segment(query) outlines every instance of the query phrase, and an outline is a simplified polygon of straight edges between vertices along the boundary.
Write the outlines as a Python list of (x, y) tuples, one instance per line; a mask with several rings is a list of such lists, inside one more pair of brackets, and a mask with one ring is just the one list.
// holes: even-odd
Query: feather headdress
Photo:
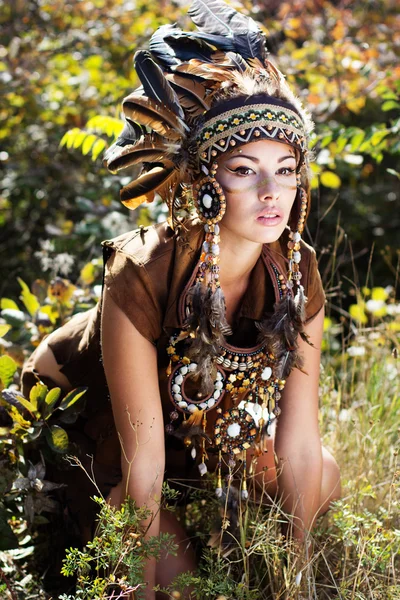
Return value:
[[(125, 126), (118, 139), (105, 153), (104, 162), (113, 173), (134, 165), (136, 179), (121, 190), (121, 201), (132, 210), (144, 202), (152, 202), (157, 192), (168, 205), (174, 223), (180, 196), (186, 186), (193, 183), (200, 171), (199, 159), (204, 161), (204, 156), (199, 156), (199, 134), (202, 130), (210, 110), (232, 98), (266, 94), (290, 104), (299, 119), (301, 133), (298, 137), (305, 137), (311, 128), (310, 120), (287, 85), (282, 75), (268, 58), (266, 38), (254, 19), (241, 14), (221, 0), (194, 0), (188, 12), (198, 31), (186, 32), (173, 25), (163, 25), (152, 35), (148, 50), (137, 51), (134, 60), (141, 87), (125, 98), (122, 103)], [(293, 136), (286, 143), (293, 143)]]

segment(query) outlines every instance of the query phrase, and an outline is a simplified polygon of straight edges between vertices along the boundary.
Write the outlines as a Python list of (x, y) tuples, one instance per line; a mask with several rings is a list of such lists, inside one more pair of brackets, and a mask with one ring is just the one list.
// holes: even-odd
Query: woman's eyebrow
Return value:
[(246, 158), (251, 160), (255, 162), (255, 163), (259, 163), (260, 161), (258, 158), (243, 154), (239, 153), (237, 154), (229, 157), (228, 160), (236, 158)]
[[(237, 154), (229, 157), (228, 160), (238, 158), (244, 158), (249, 159), (258, 164), (261, 162), (258, 158), (249, 155), (241, 154)], [(295, 154), (294, 156), (293, 154), (281, 157), (276, 161), (279, 163), (283, 162), (285, 160), (292, 158), (296, 160)]]
[(280, 163), (287, 159), (292, 158), (296, 160), (296, 159), (295, 155), (291, 155), (293, 154), (285, 156), (279, 158), (277, 162)]

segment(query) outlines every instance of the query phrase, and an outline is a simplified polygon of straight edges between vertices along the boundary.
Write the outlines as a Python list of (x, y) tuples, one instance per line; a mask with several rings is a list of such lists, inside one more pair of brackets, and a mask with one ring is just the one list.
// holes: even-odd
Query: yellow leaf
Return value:
[(2, 297), (0, 306), (2, 310), (5, 309), (10, 309), (19, 310), (18, 306), (14, 300), (7, 298), (3, 298)]
[(95, 279), (95, 269), (93, 264), (91, 263), (87, 263), (81, 270), (80, 274), (80, 278), (85, 285), (90, 285)]
[(357, 114), (358, 113), (365, 107), (366, 101), (366, 95), (359, 95), (359, 96), (351, 98), (352, 99), (347, 100), (346, 105), (349, 110)]
[(59, 316), (59, 314), (55, 306), (45, 305), (41, 307), (40, 308), (40, 312), (46, 314), (53, 325), (56, 323), (57, 319)]
[(82, 145), (82, 153), (83, 155), (87, 155), (98, 138), (93, 134), (89, 134), (85, 139)]
[(341, 180), (337, 174), (333, 172), (329, 171), (324, 171), (320, 176), (320, 183), (326, 187), (335, 189), (339, 188), (341, 184)]
[(105, 149), (107, 145), (104, 139), (99, 139), (93, 144), (92, 151), (92, 160), (95, 161), (103, 150), (105, 150)]
[(18, 281), (21, 285), (22, 291), (20, 298), (31, 316), (34, 316), (40, 306), (39, 302), (35, 295), (31, 293), (28, 286), (22, 279), (18, 277)]
[(3, 338), (11, 328), (11, 325), (5, 324), (0, 324), (0, 338)]

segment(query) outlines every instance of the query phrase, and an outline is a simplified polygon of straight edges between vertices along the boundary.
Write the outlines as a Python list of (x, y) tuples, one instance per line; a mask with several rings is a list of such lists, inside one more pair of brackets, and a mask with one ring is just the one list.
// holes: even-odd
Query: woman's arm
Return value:
[(305, 330), (314, 346), (313, 347), (300, 340), (299, 349), (304, 358), (304, 368), (306, 374), (294, 368), (287, 381), (281, 403), (282, 412), (277, 427), (275, 447), (279, 463), (278, 470), (278, 487), (284, 510), (294, 516), (292, 537), (303, 542), (312, 528), (320, 505), (322, 470), (322, 447), (320, 436), (318, 419), (320, 355), (323, 328), (324, 310), (322, 308), (312, 322), (305, 326)]
[[(145, 505), (155, 514), (146, 535), (158, 535), (160, 530), (160, 521), (159, 506), (165, 466), (164, 431), (163, 417), (159, 390), (156, 348), (140, 334), (128, 318), (119, 308), (105, 289), (103, 300), (102, 319), (102, 348), (104, 367), (111, 398), (115, 423), (120, 439), (122, 450), (121, 466), (123, 474), (120, 503), (129, 494), (139, 506)], [(146, 600), (152, 600), (155, 596), (151, 590), (155, 584), (155, 561), (148, 562), (145, 575), (149, 585), (146, 592)]]

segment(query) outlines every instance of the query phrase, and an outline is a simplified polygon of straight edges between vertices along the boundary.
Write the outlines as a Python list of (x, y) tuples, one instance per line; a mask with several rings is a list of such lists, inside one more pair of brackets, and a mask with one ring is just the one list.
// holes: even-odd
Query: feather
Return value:
[(191, 309), (188, 319), (185, 325), (187, 330), (195, 332), (196, 336), (191, 342), (186, 351), (191, 360), (197, 363), (198, 367), (191, 378), (199, 381), (200, 391), (206, 394), (212, 393), (216, 372), (214, 360), (219, 353), (220, 347), (225, 341), (224, 335), (231, 335), (231, 329), (226, 320), (225, 300), (221, 287), (213, 293), (204, 283), (198, 282), (189, 291), (188, 299)]
[(211, 106), (212, 93), (208, 93), (207, 86), (203, 83), (199, 83), (196, 79), (183, 76), (177, 73), (166, 74), (167, 78), (175, 89), (179, 98), (180, 103), (187, 113), (192, 117), (200, 115), (204, 113), (204, 111), (209, 110)]
[(155, 167), (148, 172), (144, 174), (121, 189), (120, 196), (122, 203), (128, 208), (133, 210), (142, 203), (146, 202), (151, 203), (154, 199), (154, 195), (157, 188), (165, 184), (175, 170), (175, 168), (171, 163), (168, 165), (163, 167), (159, 166)]
[(228, 77), (232, 67), (218, 66), (202, 62), (196, 59), (193, 59), (174, 68), (174, 71), (188, 75), (192, 75), (215, 82), (224, 82)]
[(304, 310), (305, 298), (304, 293), (299, 290), (295, 300), (291, 295), (287, 294), (280, 302), (275, 305), (273, 315), (261, 322), (258, 326), (260, 333), (260, 341), (273, 353), (276, 358), (275, 375), (280, 379), (285, 379), (294, 367), (302, 370), (303, 364), (302, 356), (298, 353), (298, 335), (307, 342), (307, 337), (304, 331), (304, 318), (305, 314)]
[(152, 58), (150, 52), (146, 51), (137, 51), (134, 57), (135, 68), (142, 84), (146, 95), (162, 105), (164, 105), (168, 108), (180, 118), (184, 120), (185, 116), (176, 94), (166, 79), (163, 71)]
[(188, 419), (184, 420), (174, 432), (173, 435), (180, 439), (185, 439), (190, 440), (191, 444), (195, 445), (194, 444), (202, 439), (204, 439), (211, 444), (211, 440), (209, 436), (203, 430), (202, 426), (202, 422), (204, 411), (199, 409), (194, 412), (191, 415)]
[(105, 152), (103, 156), (103, 164), (108, 168), (114, 157), (121, 153), (121, 149), (126, 146), (135, 144), (147, 130), (137, 123), (125, 120), (124, 128), (116, 140)]
[(188, 128), (177, 116), (164, 106), (159, 104), (145, 96), (134, 93), (126, 97), (123, 101), (122, 106), (125, 117), (129, 120), (148, 127), (172, 140), (176, 140), (183, 137)]
[(199, 30), (208, 35), (202, 37), (218, 48), (237, 52), (245, 59), (258, 57), (262, 60), (264, 59), (266, 50), (265, 43), (265, 37), (256, 22), (251, 18), (241, 14), (221, 0), (194, 0), (188, 12), (192, 20)]
[(240, 54), (233, 52), (229, 52), (225, 53), (215, 52), (212, 58), (214, 63), (220, 65), (218, 64), (222, 64), (225, 66), (228, 58), (228, 62), (229, 61), (227, 66), (231, 66), (241, 73), (248, 71), (248, 65), (247, 63)]
[(140, 163), (148, 162), (153, 163), (160, 162), (164, 162), (165, 158), (179, 151), (180, 146), (169, 142), (165, 142), (161, 136), (153, 133), (142, 137), (137, 143), (120, 148), (118, 152), (114, 152), (107, 162), (107, 166), (111, 171), (116, 172), (124, 168)]
[(191, 59), (196, 59), (207, 62), (211, 62), (211, 56), (215, 49), (209, 42), (208, 36), (203, 35), (196, 32), (186, 32), (179, 30), (177, 30), (165, 38), (165, 42), (168, 43), (180, 62), (185, 62)]
[(168, 68), (178, 65), (180, 61), (176, 56), (174, 49), (166, 42), (166, 38), (174, 33), (177, 29), (176, 25), (167, 24), (158, 28), (152, 36), (149, 43), (149, 49), (152, 55), (164, 66)]

